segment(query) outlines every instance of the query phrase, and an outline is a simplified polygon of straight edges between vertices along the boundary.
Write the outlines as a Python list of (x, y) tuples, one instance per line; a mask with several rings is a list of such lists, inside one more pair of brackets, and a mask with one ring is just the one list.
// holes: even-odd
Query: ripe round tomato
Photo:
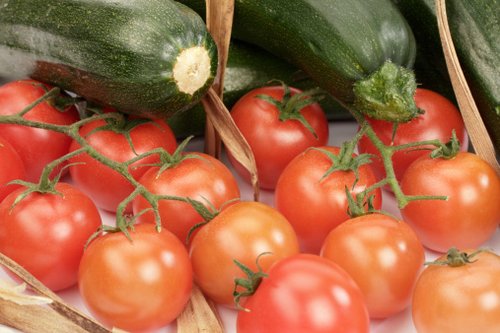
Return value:
[(237, 317), (237, 333), (272, 333), (276, 332), (299, 333), (307, 332), (312, 333), (354, 333), (369, 332), (369, 315), (361, 291), (349, 275), (339, 266), (331, 261), (312, 254), (299, 254), (280, 260), (270, 268), (268, 277), (264, 278), (253, 295), (249, 297), (243, 306), (249, 311), (239, 311)]
[(81, 263), (78, 277), (80, 293), (83, 300), (92, 314), (105, 325), (131, 331), (141, 331), (152, 330), (166, 325), (176, 319), (188, 302), (192, 287), (192, 270), (187, 251), (184, 245), (171, 233), (167, 229), (157, 233), (154, 225), (148, 224), (137, 225), (130, 231), (131, 241), (121, 232), (105, 234), (92, 241), (84, 253)]
[(26, 171), (23, 163), (20, 157), (10, 143), (1, 137), (0, 138), (0, 202), (10, 193), (20, 186), (14, 184), (6, 185), (9, 182), (13, 180), (18, 179), (24, 180), (26, 177)]
[(393, 315), (403, 310), (410, 304), (414, 285), (423, 266), (425, 257), (424, 248), (413, 230), (404, 222), (382, 214), (374, 213), (347, 220), (331, 231), (325, 240), (320, 255), (331, 260), (344, 269), (355, 281), (363, 293), (371, 318), (385, 318)]
[(452, 159), (431, 158), (427, 156), (422, 157), (410, 165), (401, 182), (401, 188), (406, 195), (435, 195), (448, 196), (448, 200), (420, 200), (410, 202), (401, 212), (404, 220), (410, 224), (426, 247), (439, 252), (445, 252), (451, 247), (466, 248), (470, 247), (474, 248), (486, 241), (496, 232), (500, 218), (500, 178), (491, 166), (474, 154), (466, 152), (460, 152)]
[[(275, 192), (275, 206), (289, 221), (296, 231), (303, 252), (319, 253), (320, 249), (327, 234), (334, 228), (349, 218), (347, 213), (348, 205), (345, 188), (349, 188), (353, 196), (363, 191), (369, 186), (375, 183), (376, 179), (369, 165), (363, 165), (358, 169), (359, 179), (354, 186), (355, 176), (354, 171), (335, 171), (325, 178), (321, 179), (333, 164), (332, 160), (323, 152), (315, 149), (308, 149), (293, 159), (283, 172), (278, 182)], [(380, 209), (382, 198), (381, 190), (379, 188), (371, 193), (374, 197), (373, 204), (376, 209)], [(338, 156), (340, 151), (338, 147), (326, 147), (320, 147)]]
[[(211, 205), (218, 209), (231, 200), (240, 198), (240, 193), (237, 182), (230, 170), (221, 162), (212, 156), (203, 153), (193, 152), (189, 153), (196, 157), (183, 159), (180, 163), (159, 173), (160, 167), (151, 167), (139, 180), (142, 185), (152, 193), (156, 194), (177, 196), (189, 198), (200, 201), (207, 206)], [(185, 244), (189, 231), (194, 225), (204, 221), (199, 213), (188, 203), (172, 200), (161, 200), (158, 204), (158, 211), (163, 226), (172, 232)], [(142, 211), (152, 207), (142, 196), (137, 196), (133, 202), (133, 211), (136, 216)], [(155, 223), (154, 214), (150, 211), (137, 217), (139, 222)]]
[[(102, 130), (93, 132), (96, 128), (106, 125), (106, 120), (96, 120), (81, 127), (80, 134), (86, 137), (87, 142), (101, 154), (117, 162), (124, 162), (155, 148), (163, 148), (171, 154), (177, 146), (176, 138), (168, 125), (163, 120), (158, 120), (142, 123), (129, 131), (134, 150), (130, 145), (125, 135), (111, 130)], [(98, 207), (111, 212), (116, 211), (118, 205), (135, 189), (120, 173), (101, 163), (85, 153), (70, 159), (70, 163), (79, 163), (70, 166), (70, 174), (75, 184), (90, 196), (96, 203)], [(130, 165), (128, 170), (135, 179), (139, 179), (149, 168), (148, 164), (160, 161), (158, 155), (150, 155)], [(70, 150), (71, 152), (81, 147), (77, 142), (73, 140)], [(131, 204), (126, 211), (131, 212)]]
[[(427, 89), (417, 88), (414, 99), (417, 107), (425, 112), (407, 123), (399, 124), (393, 141), (393, 123), (381, 120), (367, 119), (380, 139), (387, 145), (400, 145), (420, 141), (437, 139), (443, 142), (448, 142), (452, 136), (453, 129), (455, 130), (457, 137), (461, 144), (463, 150), (467, 150), (467, 136), (464, 124), (460, 113), (453, 103), (444, 97), (437, 93)], [(429, 150), (416, 150), (413, 148), (399, 151), (394, 153), (392, 159), (397, 180), (401, 180), (404, 172), (412, 162), (421, 156), (429, 153)], [(358, 151), (361, 153), (369, 153), (375, 156), (372, 161), (372, 167), (377, 178), (381, 179), (385, 177), (385, 170), (381, 160), (379, 151), (367, 137), (363, 136), (358, 144)], [(426, 146), (430, 149), (434, 146)]]
[[(280, 120), (280, 112), (278, 108), (268, 101), (261, 99), (256, 95), (265, 95), (280, 101), (284, 95), (284, 86), (268, 86), (251, 90), (239, 100), (233, 107), (231, 111), (232, 118), (253, 151), (257, 168), (260, 186), (265, 189), (274, 189), (281, 173), (288, 163), (297, 155), (309, 147), (326, 145), (328, 138), (328, 122), (323, 110), (318, 103), (311, 104), (301, 109), (300, 112), (316, 133), (317, 137), (303, 124), (295, 119)], [(229, 153), (228, 159), (238, 173), (248, 181), (251, 179), (247, 170)], [(289, 88), (292, 95), (302, 92), (295, 88)]]
[(205, 294), (215, 302), (230, 307), (234, 306), (233, 294), (235, 278), (243, 277), (245, 273), (232, 261), (235, 259), (254, 270), (257, 270), (256, 257), (265, 252), (270, 252), (269, 256), (264, 254), (258, 262), (265, 272), (276, 261), (299, 252), (298, 243), (293, 229), (282, 215), (270, 206), (257, 202), (238, 202), (226, 208), (217, 216), (207, 224), (201, 227), (193, 238), (190, 248), (190, 255), (193, 267), (195, 282)]
[[(412, 318), (418, 333), (468, 333), (472, 332), (491, 333), (499, 333), (500, 325), (500, 257), (494, 253), (487, 251), (479, 253), (470, 259), (470, 263), (458, 266), (440, 265), (428, 265), (419, 278), (415, 287), (412, 304)], [(442, 261), (448, 259), (445, 255), (438, 259)], [(470, 255), (474, 250), (465, 250)]]
[[(52, 131), (19, 125), (11, 124), (0, 124), (0, 133), (14, 148), (21, 158), (26, 169), (26, 180), (33, 182), (37, 182), (44, 167), (50, 162), (68, 153), (69, 147), (72, 139), (64, 134)], [(20, 112), (26, 107), (37, 99), (41, 97), (53, 87), (32, 80), (20, 80), (7, 83), (0, 87), (0, 115), (12, 115)], [(62, 125), (69, 125), (75, 122), (79, 119), (76, 108), (72, 106), (63, 112), (59, 111), (48, 101), (44, 101), (24, 115), (25, 119), (47, 123)]]
[(61, 290), (74, 285), (77, 281), (78, 268), (86, 242), (101, 224), (101, 218), (95, 204), (84, 194), (72, 185), (60, 182), (54, 187), (60, 194), (32, 192), (12, 208), (14, 201), (26, 188), (20, 188), (8, 195), (0, 204), (0, 251), (18, 263), (48, 287), (55, 291)]

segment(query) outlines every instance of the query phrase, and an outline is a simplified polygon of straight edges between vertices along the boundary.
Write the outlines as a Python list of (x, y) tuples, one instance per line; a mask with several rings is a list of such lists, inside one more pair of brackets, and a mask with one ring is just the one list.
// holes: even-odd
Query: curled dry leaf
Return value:
[(42, 305), (52, 303), (51, 299), (46, 297), (26, 294), (26, 283), (17, 284), (13, 282), (1, 279), (0, 280), (0, 298), (7, 301), (13, 302), (20, 305)]

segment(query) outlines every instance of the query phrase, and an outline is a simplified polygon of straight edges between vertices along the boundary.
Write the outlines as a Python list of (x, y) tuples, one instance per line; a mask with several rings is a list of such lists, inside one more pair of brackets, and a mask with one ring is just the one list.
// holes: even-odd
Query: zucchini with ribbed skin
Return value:
[[(279, 80), (291, 86), (304, 90), (317, 87), (317, 83), (306, 77), (302, 71), (262, 49), (244, 42), (233, 40), (230, 44), (224, 82), (224, 103), (229, 110), (241, 96), (249, 91), (269, 84), (273, 80)], [(205, 113), (200, 103), (185, 112), (178, 113), (167, 120), (177, 137), (203, 134), (205, 127)], [(352, 119), (350, 113), (325, 92), (325, 97), (319, 102), (329, 119)], [(271, 84), (279, 84), (277, 81)]]
[[(465, 76), (489, 134), (493, 141), (496, 153), (500, 155), (500, 45), (499, 39), (500, 33), (500, 0), (454, 0), (446, 2), (448, 22), (456, 51)], [(423, 48), (437, 50), (439, 52), (421, 52), (422, 62), (428, 63), (437, 72), (446, 72), (446, 66), (439, 37), (434, 0), (393, 0), (414, 29), (418, 45)], [(420, 76), (425, 78), (428, 72), (417, 67), (417, 75), (424, 73)], [(451, 86), (450, 82), (443, 79), (443, 84)], [(449, 80), (447, 75), (442, 78)]]
[[(255, 0), (251, 1), (235, 0), (235, 7), (232, 37), (257, 45), (286, 60), (304, 71), (324, 89), (330, 93), (341, 102), (349, 106), (355, 105), (357, 109), (373, 117), (405, 121), (419, 113), (412, 98), (416, 87), (415, 79), (405, 68), (411, 67), (415, 57), (415, 41), (411, 30), (404, 18), (390, 0)], [(200, 10), (200, 0), (183, 0), (182, 2)], [(388, 60), (397, 66), (383, 66)], [(371, 77), (367, 77), (377, 72), (382, 74)]]
[(0, 0), (0, 75), (10, 79), (29, 77), (55, 85), (99, 104), (110, 106), (128, 113), (151, 117), (167, 117), (198, 102), (212, 84), (217, 68), (217, 54), (216, 45), (209, 34), (201, 17), (188, 7), (170, 0), (123, 0), (119, 1), (99, 0), (88, 1), (82, 0)]

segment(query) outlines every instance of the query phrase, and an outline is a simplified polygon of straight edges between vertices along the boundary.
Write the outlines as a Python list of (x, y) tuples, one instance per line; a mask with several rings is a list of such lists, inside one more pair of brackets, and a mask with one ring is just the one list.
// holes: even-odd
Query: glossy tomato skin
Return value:
[[(296, 232), (303, 252), (318, 254), (325, 238), (330, 231), (341, 223), (349, 219), (347, 212), (348, 205), (345, 191), (345, 187), (352, 188), (355, 180), (355, 174), (351, 171), (335, 171), (322, 180), (323, 176), (332, 165), (332, 161), (323, 152), (313, 149), (309, 149), (295, 157), (285, 169), (279, 179), (275, 192), (275, 207), (289, 220)], [(354, 195), (361, 192), (377, 181), (369, 165), (362, 165), (359, 170), (359, 179), (351, 192)], [(380, 209), (382, 200), (382, 190), (378, 189), (372, 192), (374, 196), (373, 204), (376, 209)], [(340, 149), (337, 147), (324, 146), (320, 147), (338, 156)]]
[(234, 307), (233, 293), (234, 287), (234, 278), (246, 276), (233, 261), (234, 258), (253, 270), (257, 271), (256, 260), (259, 255), (265, 252), (271, 253), (260, 257), (259, 264), (265, 272), (276, 261), (295, 254), (299, 251), (297, 239), (293, 229), (282, 215), (270, 206), (257, 202), (238, 202), (224, 209), (220, 214), (207, 224), (200, 228), (194, 237), (190, 247), (190, 255), (193, 267), (195, 282), (205, 294), (215, 302), (230, 307)]
[(500, 179), (492, 167), (476, 155), (468, 152), (461, 152), (456, 156), (449, 160), (424, 156), (413, 163), (407, 170), (401, 182), (401, 188), (406, 195), (434, 195), (447, 196), (449, 200), (420, 200), (410, 202), (401, 212), (404, 220), (410, 224), (426, 247), (437, 252), (445, 252), (451, 247), (466, 248), (479, 246), (489, 239), (496, 231), (500, 218)]
[[(21, 158), (26, 169), (26, 180), (33, 182), (37, 182), (45, 165), (67, 153), (71, 142), (71, 138), (61, 133), (32, 127), (10, 124), (0, 124), (0, 133), (14, 148)], [(10, 82), (5, 84), (0, 87), (0, 115), (11, 115), (19, 113), (26, 107), (37, 99), (43, 96), (51, 87), (36, 81), (30, 80), (19, 80)], [(63, 112), (59, 111), (53, 106), (46, 101), (44, 101), (24, 115), (24, 119), (60, 125), (69, 125), (75, 122), (79, 119), (76, 108), (72, 106)]]
[(280, 260), (270, 268), (268, 277), (263, 279), (256, 292), (245, 302), (244, 307), (250, 311), (239, 311), (237, 317), (237, 333), (272, 333), (276, 332), (299, 333), (356, 333), (369, 332), (369, 315), (361, 291), (349, 275), (341, 268), (331, 261), (316, 255), (308, 254), (300, 254)]
[[(134, 150), (130, 145), (125, 135), (109, 130), (97, 131), (90, 134), (93, 130), (106, 124), (105, 120), (96, 120), (81, 127), (80, 134), (86, 137), (87, 142), (101, 154), (116, 162), (124, 162), (155, 148), (163, 148), (172, 154), (177, 145), (174, 134), (168, 125), (163, 120), (157, 120), (141, 124), (135, 127), (130, 132)], [(75, 184), (90, 196), (96, 203), (98, 207), (106, 211), (115, 212), (119, 203), (133, 191), (134, 187), (117, 171), (106, 166), (84, 153), (76, 156), (69, 161), (76, 164), (70, 165), (70, 174)], [(159, 161), (158, 155), (150, 155), (129, 165), (129, 173), (137, 180), (148, 170), (148, 165)], [(71, 143), (70, 152), (80, 148), (77, 141)], [(130, 204), (126, 212), (133, 211)]]
[[(197, 152), (193, 152), (189, 154), (197, 157), (184, 159), (180, 164), (159, 173), (159, 167), (152, 167), (139, 179), (140, 183), (148, 189), (151, 193), (184, 197), (200, 201), (206, 205), (211, 205), (217, 209), (221, 208), (232, 200), (239, 199), (240, 193), (237, 182), (230, 170), (220, 161), (209, 155)], [(190, 204), (184, 202), (172, 200), (161, 200), (158, 205), (158, 211), (163, 226), (172, 232), (185, 244), (190, 230), (194, 225), (203, 221), (203, 219)], [(136, 198), (133, 203), (133, 211), (136, 216), (142, 211), (151, 207), (149, 203), (141, 196)], [(137, 217), (139, 222), (155, 223), (153, 212), (147, 212)]]
[(386, 318), (400, 312), (410, 305), (413, 289), (425, 259), (424, 248), (413, 230), (404, 222), (382, 214), (375, 213), (350, 219), (333, 229), (326, 238), (321, 251), (321, 256), (331, 260), (340, 266), (352, 277), (363, 293), (371, 318)]
[(17, 179), (25, 180), (26, 176), (26, 171), (23, 163), (19, 155), (8, 141), (0, 137), (0, 202), (10, 193), (20, 186), (13, 184), (6, 185), (11, 181)]
[[(472, 332), (491, 333), (500, 332), (500, 257), (492, 252), (485, 251), (470, 259), (474, 262), (461, 266), (455, 267), (436, 265), (428, 265), (418, 279), (414, 292), (412, 304), (412, 319), (418, 333), (468, 333)], [(445, 260), (447, 256), (443, 256), (437, 260)], [(470, 254), (475, 250), (469, 250), (464, 251)]]
[[(264, 189), (274, 189), (281, 173), (288, 163), (297, 155), (309, 147), (326, 145), (329, 137), (328, 121), (320, 105), (315, 103), (303, 108), (300, 112), (315, 131), (317, 138), (302, 124), (297, 120), (280, 121), (279, 112), (274, 105), (255, 96), (259, 95), (267, 95), (278, 100), (282, 100), (284, 92), (283, 86), (269, 86), (252, 90), (242, 97), (232, 108), (231, 115), (237, 126), (249, 144), (254, 154), (256, 162), (260, 186)], [(248, 172), (241, 164), (236, 161), (232, 155), (228, 154), (229, 161), (234, 166), (235, 170), (249, 182), (250, 176)], [(292, 95), (302, 92), (300, 90), (290, 87)]]
[[(382, 142), (387, 145), (397, 145), (420, 141), (437, 139), (444, 143), (449, 141), (452, 136), (453, 129), (455, 130), (458, 140), (460, 141), (462, 150), (467, 150), (468, 142), (466, 131), (460, 112), (452, 102), (439, 94), (430, 90), (421, 88), (417, 88), (414, 99), (418, 108), (422, 109), (425, 112), (409, 122), (400, 124), (398, 126), (396, 134), (393, 141), (393, 123), (381, 120), (367, 119)], [(392, 160), (397, 180), (401, 180), (405, 171), (412, 162), (422, 156), (429, 153), (429, 150), (422, 150), (406, 149), (394, 153)], [(375, 155), (372, 162), (372, 167), (377, 178), (381, 179), (385, 177), (385, 170), (381, 161), (379, 151), (367, 137), (363, 136), (358, 144), (358, 151), (361, 153), (367, 153)], [(426, 146), (430, 149), (434, 146)]]
[(87, 241), (101, 224), (101, 218), (95, 204), (83, 193), (72, 185), (60, 182), (56, 186), (56, 190), (62, 194), (44, 194), (36, 192), (30, 194), (22, 200), (11, 210), (14, 200), (26, 189), (20, 188), (8, 195), (0, 204), (0, 251), (21, 265), (49, 288), (55, 291), (61, 290), (76, 284), (79, 264)]
[(86, 250), (82, 259), (79, 272), (79, 285), (80, 295), (90, 311), (97, 319), (107, 326), (119, 328), (129, 331), (142, 331), (153, 330), (166, 325), (173, 321), (180, 313), (188, 302), (192, 288), (192, 270), (187, 251), (183, 244), (171, 233), (167, 229), (157, 233), (154, 225), (148, 224), (137, 225), (130, 231), (131, 241), (122, 232), (105, 234), (94, 240)]

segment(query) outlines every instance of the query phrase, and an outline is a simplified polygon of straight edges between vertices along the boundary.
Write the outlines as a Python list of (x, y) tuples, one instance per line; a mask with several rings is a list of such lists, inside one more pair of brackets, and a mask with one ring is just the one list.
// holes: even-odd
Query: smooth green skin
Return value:
[[(224, 81), (224, 92), (223, 97), (224, 103), (229, 110), (243, 95), (253, 89), (268, 85), (279, 85), (279, 82), (270, 82), (274, 80), (279, 80), (289, 85), (302, 90), (306, 90), (317, 87), (316, 83), (294, 66), (258, 47), (240, 41), (232, 40), (230, 46)], [(178, 113), (167, 120), (177, 137), (185, 137), (191, 135), (200, 135), (204, 133), (206, 120), (205, 113), (200, 103), (185, 112)], [(329, 119), (343, 120), (352, 118), (351, 114), (337, 102), (325, 91), (325, 97), (319, 102)]]
[[(124, 0), (120, 1), (90, 0), (0, 0), (0, 76), (10, 79), (29, 77), (52, 84), (73, 92), (91, 101), (110, 106), (127, 113), (166, 118), (197, 103), (212, 84), (217, 68), (217, 53), (216, 46), (199, 15), (187, 7), (170, 0)], [(172, 69), (181, 50), (193, 46), (202, 46), (208, 50), (211, 61), (211, 75), (204, 86), (191, 95), (180, 92), (172, 76)]]
[[(500, 81), (499, 77), (500, 61), (500, 0), (454, 0), (446, 2), (447, 13), (450, 29), (459, 60), (472, 93), (487, 129), (493, 141), (497, 155), (500, 155)], [(438, 73), (445, 73), (440, 81), (446, 90), (436, 89), (448, 96), (452, 90), (439, 37), (434, 0), (393, 0), (413, 28), (417, 42), (424, 52), (420, 52), (416, 64), (428, 64), (427, 67), (415, 67), (418, 82), (420, 77), (423, 81), (431, 71)], [(431, 75), (426, 82), (433, 80)]]

